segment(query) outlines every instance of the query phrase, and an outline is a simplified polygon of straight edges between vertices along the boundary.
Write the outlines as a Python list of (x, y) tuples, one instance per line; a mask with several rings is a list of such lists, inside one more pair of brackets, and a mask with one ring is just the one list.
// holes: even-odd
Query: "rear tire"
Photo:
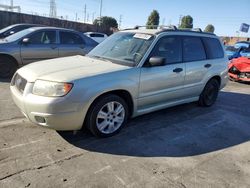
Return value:
[(219, 82), (215, 79), (211, 79), (206, 85), (200, 96), (198, 103), (200, 106), (204, 106), (207, 107), (212, 106), (215, 102), (217, 98), (219, 91)]
[(17, 65), (15, 61), (14, 61), (10, 58), (6, 56), (1, 56), (0, 59), (0, 78), (11, 78), (13, 76), (17, 69)]
[(116, 95), (111, 94), (102, 97), (98, 99), (92, 104), (87, 115), (86, 120), (86, 124), (87, 128), (91, 131), (92, 134), (98, 137), (109, 137), (114, 135), (117, 134), (126, 123), (128, 118), (129, 111), (128, 110), (128, 106), (124, 100), (120, 97)]

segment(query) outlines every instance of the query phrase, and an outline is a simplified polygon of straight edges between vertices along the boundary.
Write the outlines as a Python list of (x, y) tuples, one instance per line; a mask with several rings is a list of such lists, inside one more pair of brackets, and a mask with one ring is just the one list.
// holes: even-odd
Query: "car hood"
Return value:
[(239, 57), (241, 58), (234, 59), (231, 61), (230, 66), (230, 67), (234, 66), (241, 72), (250, 72), (250, 59), (245, 57)]
[(106, 73), (122, 70), (128, 69), (132, 67), (130, 67), (113, 63), (109, 61), (92, 58), (90, 57), (82, 56), (74, 56), (54, 59), (43, 61), (38, 62), (27, 65), (17, 71), (17, 72), (29, 82), (34, 82), (38, 79), (55, 81), (62, 82), (68, 82), (83, 78)]

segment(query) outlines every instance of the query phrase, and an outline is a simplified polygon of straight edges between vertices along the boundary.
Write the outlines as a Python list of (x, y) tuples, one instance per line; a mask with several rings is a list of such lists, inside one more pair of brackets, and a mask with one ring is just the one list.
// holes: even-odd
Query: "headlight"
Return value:
[(69, 83), (52, 82), (50, 81), (40, 80), (36, 80), (34, 85), (32, 93), (36, 95), (44, 96), (49, 97), (59, 97), (67, 95), (69, 93), (73, 86), (73, 84)]

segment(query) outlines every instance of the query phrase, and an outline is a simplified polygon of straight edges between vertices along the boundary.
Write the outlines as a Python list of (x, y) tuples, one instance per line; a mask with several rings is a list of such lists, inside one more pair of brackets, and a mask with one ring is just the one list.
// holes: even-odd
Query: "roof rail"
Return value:
[(183, 31), (187, 30), (185, 31), (190, 31), (203, 32), (201, 28), (179, 28), (179, 30), (185, 30)]
[(165, 30), (171, 29), (174, 30), (178, 30), (178, 28), (174, 25), (168, 25), (164, 26), (166, 25), (163, 25), (159, 26), (160, 29)]
[(156, 33), (160, 33), (166, 31), (180, 31), (187, 32), (185, 31), (190, 32), (197, 32), (207, 34), (214, 35), (216, 34), (205, 32), (203, 32), (201, 28), (178, 28), (174, 25), (150, 25), (140, 26), (138, 25), (133, 28), (123, 29), (126, 30), (130, 30), (144, 28), (150, 27), (149, 26), (159, 30), (160, 31)]
[(138, 25), (133, 28), (134, 29), (146, 28), (150, 27), (151, 28), (163, 30), (168, 29), (177, 30), (177, 27), (173, 25), (146, 25), (140, 26)]

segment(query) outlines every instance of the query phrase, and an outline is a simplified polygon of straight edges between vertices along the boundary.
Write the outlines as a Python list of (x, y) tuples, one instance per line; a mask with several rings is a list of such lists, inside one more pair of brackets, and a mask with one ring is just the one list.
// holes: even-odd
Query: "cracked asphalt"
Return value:
[(24, 118), (12, 101), (10, 94), (8, 81), (0, 81), (0, 188), (39, 187), (43, 188), (50, 187), (98, 187), (102, 188), (109, 187), (172, 187), (180, 188), (211, 187), (215, 188), (230, 187), (249, 188), (250, 186), (250, 85), (246, 84), (229, 82), (228, 86), (220, 92), (218, 99), (215, 105), (209, 108), (201, 108), (194, 103), (178, 106), (146, 115), (130, 120), (128, 124), (118, 135), (111, 138), (101, 139), (95, 138), (86, 130), (74, 134), (70, 132), (58, 132), (33, 125)]

